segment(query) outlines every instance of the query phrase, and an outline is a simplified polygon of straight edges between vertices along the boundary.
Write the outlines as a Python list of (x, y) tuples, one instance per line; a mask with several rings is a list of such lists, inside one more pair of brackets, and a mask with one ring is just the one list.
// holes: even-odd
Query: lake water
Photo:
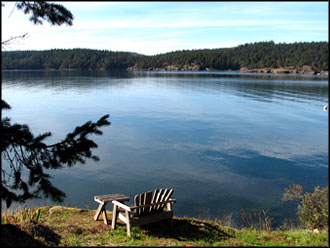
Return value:
[[(103, 136), (93, 136), (99, 147), (93, 152), (101, 158), (99, 162), (89, 161), (85, 164), (52, 172), (54, 184), (66, 193), (67, 197), (63, 205), (95, 209), (97, 205), (92, 196), (113, 193), (123, 193), (133, 198), (136, 193), (163, 187), (173, 188), (175, 192), (173, 196), (178, 201), (174, 206), (174, 215), (214, 219), (233, 213), (238, 222), (240, 210), (267, 209), (275, 224), (295, 216), (296, 204), (280, 201), (284, 188), (293, 183), (301, 184), (306, 191), (312, 191), (316, 185), (327, 186), (329, 157), (328, 150), (328, 112), (323, 111), (323, 106), (328, 104), (328, 77), (321, 76), (241, 74), (237, 72), (143, 72), (62, 71), (2, 71), (2, 98), (12, 106), (11, 111), (2, 111), (2, 116), (10, 117), (13, 123), (27, 123), (35, 135), (49, 131), (53, 134), (48, 140), (49, 144), (60, 140), (77, 126), (90, 120), (95, 121), (105, 114), (110, 114), (111, 126), (102, 128)], [(31, 205), (49, 204), (49, 201), (34, 201)]]

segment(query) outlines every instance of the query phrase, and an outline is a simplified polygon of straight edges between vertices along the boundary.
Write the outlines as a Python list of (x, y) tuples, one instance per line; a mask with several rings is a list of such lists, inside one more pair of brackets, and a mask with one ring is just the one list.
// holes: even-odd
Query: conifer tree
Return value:
[[(8, 117), (2, 118), (0, 126), (0, 139), (1, 161), (5, 163), (1, 167), (1, 199), (7, 202), (5, 203), (9, 208), (13, 201), (20, 202), (24, 202), (29, 199), (44, 197), (53, 199), (53, 201), (62, 202), (65, 196), (65, 193), (53, 185), (50, 180), (51, 176), (46, 170), (70, 167), (78, 163), (85, 163), (87, 158), (98, 162), (99, 158), (92, 153), (92, 149), (97, 148), (97, 144), (89, 138), (89, 134), (102, 135), (100, 128), (111, 124), (107, 119), (110, 115), (105, 115), (95, 122), (89, 121), (83, 125), (76, 127), (73, 132), (67, 134), (63, 140), (54, 144), (49, 145), (44, 141), (51, 135), (50, 131), (34, 137), (27, 124), (12, 124)], [(35, 24), (42, 24), (42, 20), (45, 20), (53, 25), (72, 24), (73, 17), (70, 11), (57, 4), (51, 4), (40, 1), (28, 2), (18, 2), (14, 5), (26, 14), (32, 13), (30, 20)], [(10, 105), (1, 98), (1, 112), (10, 109)], [(23, 38), (21, 35), (0, 43), (6, 46), (12, 39), (19, 38)]]

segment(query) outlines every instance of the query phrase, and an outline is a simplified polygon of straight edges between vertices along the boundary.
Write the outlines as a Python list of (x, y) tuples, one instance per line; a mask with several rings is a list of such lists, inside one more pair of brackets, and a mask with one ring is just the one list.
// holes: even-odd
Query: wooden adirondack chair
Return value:
[(155, 189), (153, 194), (152, 191), (145, 192), (135, 195), (134, 200), (134, 206), (128, 206), (122, 203), (115, 200), (111, 202), (114, 204), (112, 216), (112, 229), (115, 229), (117, 217), (126, 224), (127, 236), (130, 236), (130, 227), (135, 225), (144, 225), (156, 222), (167, 219), (171, 219), (173, 216), (172, 204), (176, 202), (176, 200), (170, 198), (174, 191), (173, 189)]

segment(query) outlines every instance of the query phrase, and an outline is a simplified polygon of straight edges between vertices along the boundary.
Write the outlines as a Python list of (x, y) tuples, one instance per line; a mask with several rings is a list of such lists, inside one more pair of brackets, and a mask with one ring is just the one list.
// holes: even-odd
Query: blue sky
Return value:
[(328, 1), (318, 2), (314, 1), (306, 2), (186, 2), (125, 2), (92, 1), (88, 2), (57, 2), (71, 11), (74, 16), (73, 26), (52, 26), (46, 22), (42, 25), (34, 25), (28, 20), (28, 16), (17, 10), (12, 11), (15, 2), (2, 2), (6, 5), (2, 9), (2, 42), (12, 37), (28, 33), (27, 37), (22, 40), (17, 40), (2, 50), (40, 50), (58, 48), (79, 48), (102, 49), (114, 51), (127, 51), (150, 55), (188, 49), (236, 47), (241, 44), (272, 40), (276, 43), (284, 43), (322, 41), (328, 41)]

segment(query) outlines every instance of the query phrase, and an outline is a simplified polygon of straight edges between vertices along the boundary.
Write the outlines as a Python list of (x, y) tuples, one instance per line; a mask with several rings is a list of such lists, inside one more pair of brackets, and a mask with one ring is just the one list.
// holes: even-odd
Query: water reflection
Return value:
[(39, 71), (3, 71), (2, 74), (4, 79), (3, 86), (5, 88), (8, 84), (11, 88), (15, 87), (22, 88), (20, 87), (47, 89), (52, 89), (59, 93), (68, 90), (74, 90), (83, 92), (87, 92), (92, 89), (101, 89), (108, 88), (113, 86), (126, 87), (131, 84), (129, 80), (120, 80), (123, 79), (133, 78), (133, 75), (124, 71), (50, 71), (45, 71), (41, 70)]
[[(223, 92), (229, 94), (234, 94), (240, 97), (246, 97), (254, 100), (270, 102), (274, 99), (285, 99), (291, 101), (319, 101), (327, 103), (328, 97), (328, 80), (323, 76), (293, 75), (264, 75), (254, 74), (250, 75), (232, 72), (233, 73), (213, 73), (201, 72), (197, 73), (187, 72), (141, 72), (119, 71), (74, 71), (3, 71), (3, 88), (10, 84), (10, 87), (37, 87), (54, 89), (58, 92), (62, 92), (70, 89), (85, 92), (98, 89), (105, 90), (114, 87), (129, 87), (138, 81), (142, 83), (148, 82), (152, 79), (153, 83), (164, 84), (177, 90), (194, 91), (198, 92), (203, 91), (216, 94)], [(42, 77), (42, 80), (36, 80), (36, 77)]]

